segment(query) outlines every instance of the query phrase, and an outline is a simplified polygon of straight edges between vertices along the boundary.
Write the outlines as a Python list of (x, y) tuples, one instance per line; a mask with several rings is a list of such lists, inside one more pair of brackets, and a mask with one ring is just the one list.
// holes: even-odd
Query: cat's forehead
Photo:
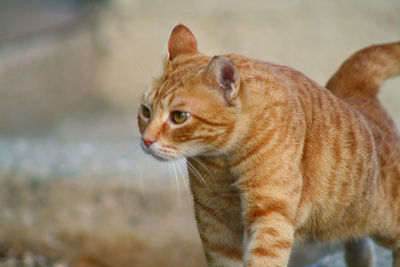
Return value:
[(176, 95), (180, 95), (186, 93), (183, 92), (185, 85), (189, 84), (193, 82), (194, 78), (204, 66), (204, 64), (199, 65), (191, 64), (185, 64), (177, 67), (173, 70), (167, 71), (158, 79), (155, 80), (152, 87), (148, 88), (143, 95), (143, 100), (149, 104), (154, 104), (159, 102), (164, 103), (166, 102), (171, 104), (173, 99)]
[(171, 62), (167, 60), (164, 66), (164, 73), (157, 79), (153, 82), (152, 86), (147, 88), (143, 94), (141, 99), (142, 103), (150, 107), (155, 108), (166, 109), (177, 102), (184, 102), (187, 97), (191, 93), (187, 91), (191, 89), (192, 85), (198, 76), (199, 72), (203, 70), (207, 65), (210, 59), (210, 57), (199, 54), (187, 56), (178, 57)]
[(167, 103), (171, 101), (170, 99), (176, 94), (180, 92), (178, 91), (183, 88), (184, 79), (177, 77), (170, 76), (165, 78), (161, 81), (156, 81), (153, 86), (147, 89), (144, 93), (142, 98), (144, 102), (150, 105)]

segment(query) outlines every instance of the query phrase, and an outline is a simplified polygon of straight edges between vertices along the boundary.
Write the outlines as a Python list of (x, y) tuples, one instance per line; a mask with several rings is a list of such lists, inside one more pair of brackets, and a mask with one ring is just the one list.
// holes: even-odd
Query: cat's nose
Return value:
[(142, 139), (143, 142), (147, 148), (153, 143), (156, 142), (154, 140), (146, 139)]

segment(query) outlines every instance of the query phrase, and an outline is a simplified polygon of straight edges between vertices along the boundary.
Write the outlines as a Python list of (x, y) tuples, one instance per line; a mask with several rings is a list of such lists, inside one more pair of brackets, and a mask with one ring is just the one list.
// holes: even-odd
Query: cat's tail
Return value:
[(357, 52), (344, 62), (337, 72), (333, 75), (327, 84), (326, 87), (336, 95), (342, 97), (350, 97), (360, 95), (376, 96), (383, 81), (389, 78), (400, 74), (400, 42), (393, 43), (376, 45), (365, 48)]

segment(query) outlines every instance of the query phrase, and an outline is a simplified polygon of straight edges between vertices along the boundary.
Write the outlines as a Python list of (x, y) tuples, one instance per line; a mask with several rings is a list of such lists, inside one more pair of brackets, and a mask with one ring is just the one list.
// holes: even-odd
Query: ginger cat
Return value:
[(209, 57), (198, 52), (196, 38), (186, 26), (178, 25), (173, 29), (168, 44), (169, 56), (165, 63), (164, 73), (144, 95), (138, 117), (143, 149), (158, 159), (169, 160), (185, 157), (187, 161), (196, 219), (208, 266), (287, 266), (293, 242), (312, 235), (319, 240), (348, 239), (346, 260), (350, 266), (372, 266), (371, 250), (363, 237), (370, 236), (379, 243), (393, 250), (393, 266), (400, 267), (400, 139), (392, 120), (381, 105), (376, 95), (382, 80), (400, 73), (400, 43), (373, 46), (360, 51), (347, 60), (327, 85), (328, 90), (294, 69), (233, 54)]

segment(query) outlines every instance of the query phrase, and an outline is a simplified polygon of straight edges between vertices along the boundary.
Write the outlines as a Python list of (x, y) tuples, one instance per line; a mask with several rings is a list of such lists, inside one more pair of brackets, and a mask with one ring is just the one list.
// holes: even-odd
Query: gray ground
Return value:
[[(345, 266), (344, 259), (343, 251), (335, 253), (331, 254), (330, 254), (323, 258), (321, 260), (316, 263), (309, 266), (307, 267), (338, 267)], [(391, 266), (392, 262), (392, 255), (390, 251), (383, 248), (379, 246), (375, 245), (375, 256), (376, 254), (375, 262), (375, 266), (380, 267), (387, 267)]]

